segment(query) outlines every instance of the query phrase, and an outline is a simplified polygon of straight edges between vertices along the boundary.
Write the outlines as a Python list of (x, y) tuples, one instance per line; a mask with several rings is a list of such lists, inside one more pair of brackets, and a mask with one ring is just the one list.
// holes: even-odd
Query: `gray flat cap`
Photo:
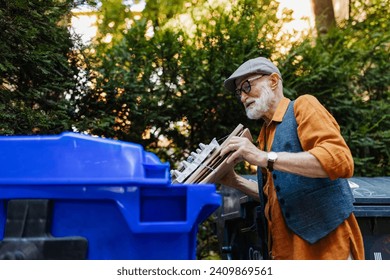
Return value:
[(249, 74), (264, 74), (268, 75), (273, 73), (277, 73), (282, 79), (279, 69), (269, 60), (263, 57), (259, 57), (257, 58), (251, 59), (242, 64), (229, 78), (224, 81), (224, 85), (226, 89), (233, 92), (236, 88), (235, 81), (238, 78), (245, 76)]

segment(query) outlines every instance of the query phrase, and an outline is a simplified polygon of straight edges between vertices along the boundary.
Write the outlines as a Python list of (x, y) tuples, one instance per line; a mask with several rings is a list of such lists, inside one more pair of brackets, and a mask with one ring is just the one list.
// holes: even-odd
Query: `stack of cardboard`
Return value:
[(228, 163), (226, 162), (231, 153), (221, 156), (220, 152), (229, 142), (233, 136), (246, 137), (252, 141), (251, 135), (248, 129), (244, 128), (242, 124), (239, 124), (227, 138), (223, 142), (220, 146), (218, 142), (215, 138), (207, 145), (201, 143), (196, 151), (191, 153), (187, 160), (182, 161), (179, 169), (173, 170), (171, 171), (172, 183), (179, 183), (184, 184), (191, 183), (191, 184), (215, 183), (219, 181), (219, 179), (223, 177), (227, 171), (233, 168), (233, 163)]

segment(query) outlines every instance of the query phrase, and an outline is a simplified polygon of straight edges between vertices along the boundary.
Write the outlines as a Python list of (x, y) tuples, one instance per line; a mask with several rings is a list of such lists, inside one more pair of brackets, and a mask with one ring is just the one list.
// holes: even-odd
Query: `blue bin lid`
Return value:
[(101, 138), (73, 132), (65, 132), (58, 135), (36, 136), (0, 136), (0, 185), (78, 185), (82, 184), (95, 185), (170, 185), (169, 164), (161, 162), (155, 154), (145, 151), (141, 145), (117, 140)]

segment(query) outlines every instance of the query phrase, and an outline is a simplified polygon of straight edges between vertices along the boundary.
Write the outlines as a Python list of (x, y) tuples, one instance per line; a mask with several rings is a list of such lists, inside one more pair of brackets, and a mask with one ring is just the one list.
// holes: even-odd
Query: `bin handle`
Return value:
[(121, 197), (116, 200), (116, 202), (124, 218), (132, 232), (137, 233), (154, 233), (158, 232), (162, 233), (185, 232), (190, 232), (196, 225), (204, 220), (216, 210), (221, 204), (221, 196), (214, 192), (210, 192), (210, 188), (204, 188), (204, 193), (199, 189), (195, 192), (191, 192), (188, 195), (189, 200), (187, 203), (187, 216), (185, 221), (150, 221), (146, 222), (140, 221), (140, 209), (139, 205), (140, 197), (140, 191), (136, 190), (132, 196), (129, 196), (125, 199)]

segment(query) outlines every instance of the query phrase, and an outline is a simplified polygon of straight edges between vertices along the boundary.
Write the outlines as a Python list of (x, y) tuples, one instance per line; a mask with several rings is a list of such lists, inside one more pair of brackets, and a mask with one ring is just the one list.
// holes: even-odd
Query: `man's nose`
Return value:
[(243, 104), (245, 102), (248, 97), (248, 94), (244, 93), (246, 92), (241, 92), (240, 100)]

